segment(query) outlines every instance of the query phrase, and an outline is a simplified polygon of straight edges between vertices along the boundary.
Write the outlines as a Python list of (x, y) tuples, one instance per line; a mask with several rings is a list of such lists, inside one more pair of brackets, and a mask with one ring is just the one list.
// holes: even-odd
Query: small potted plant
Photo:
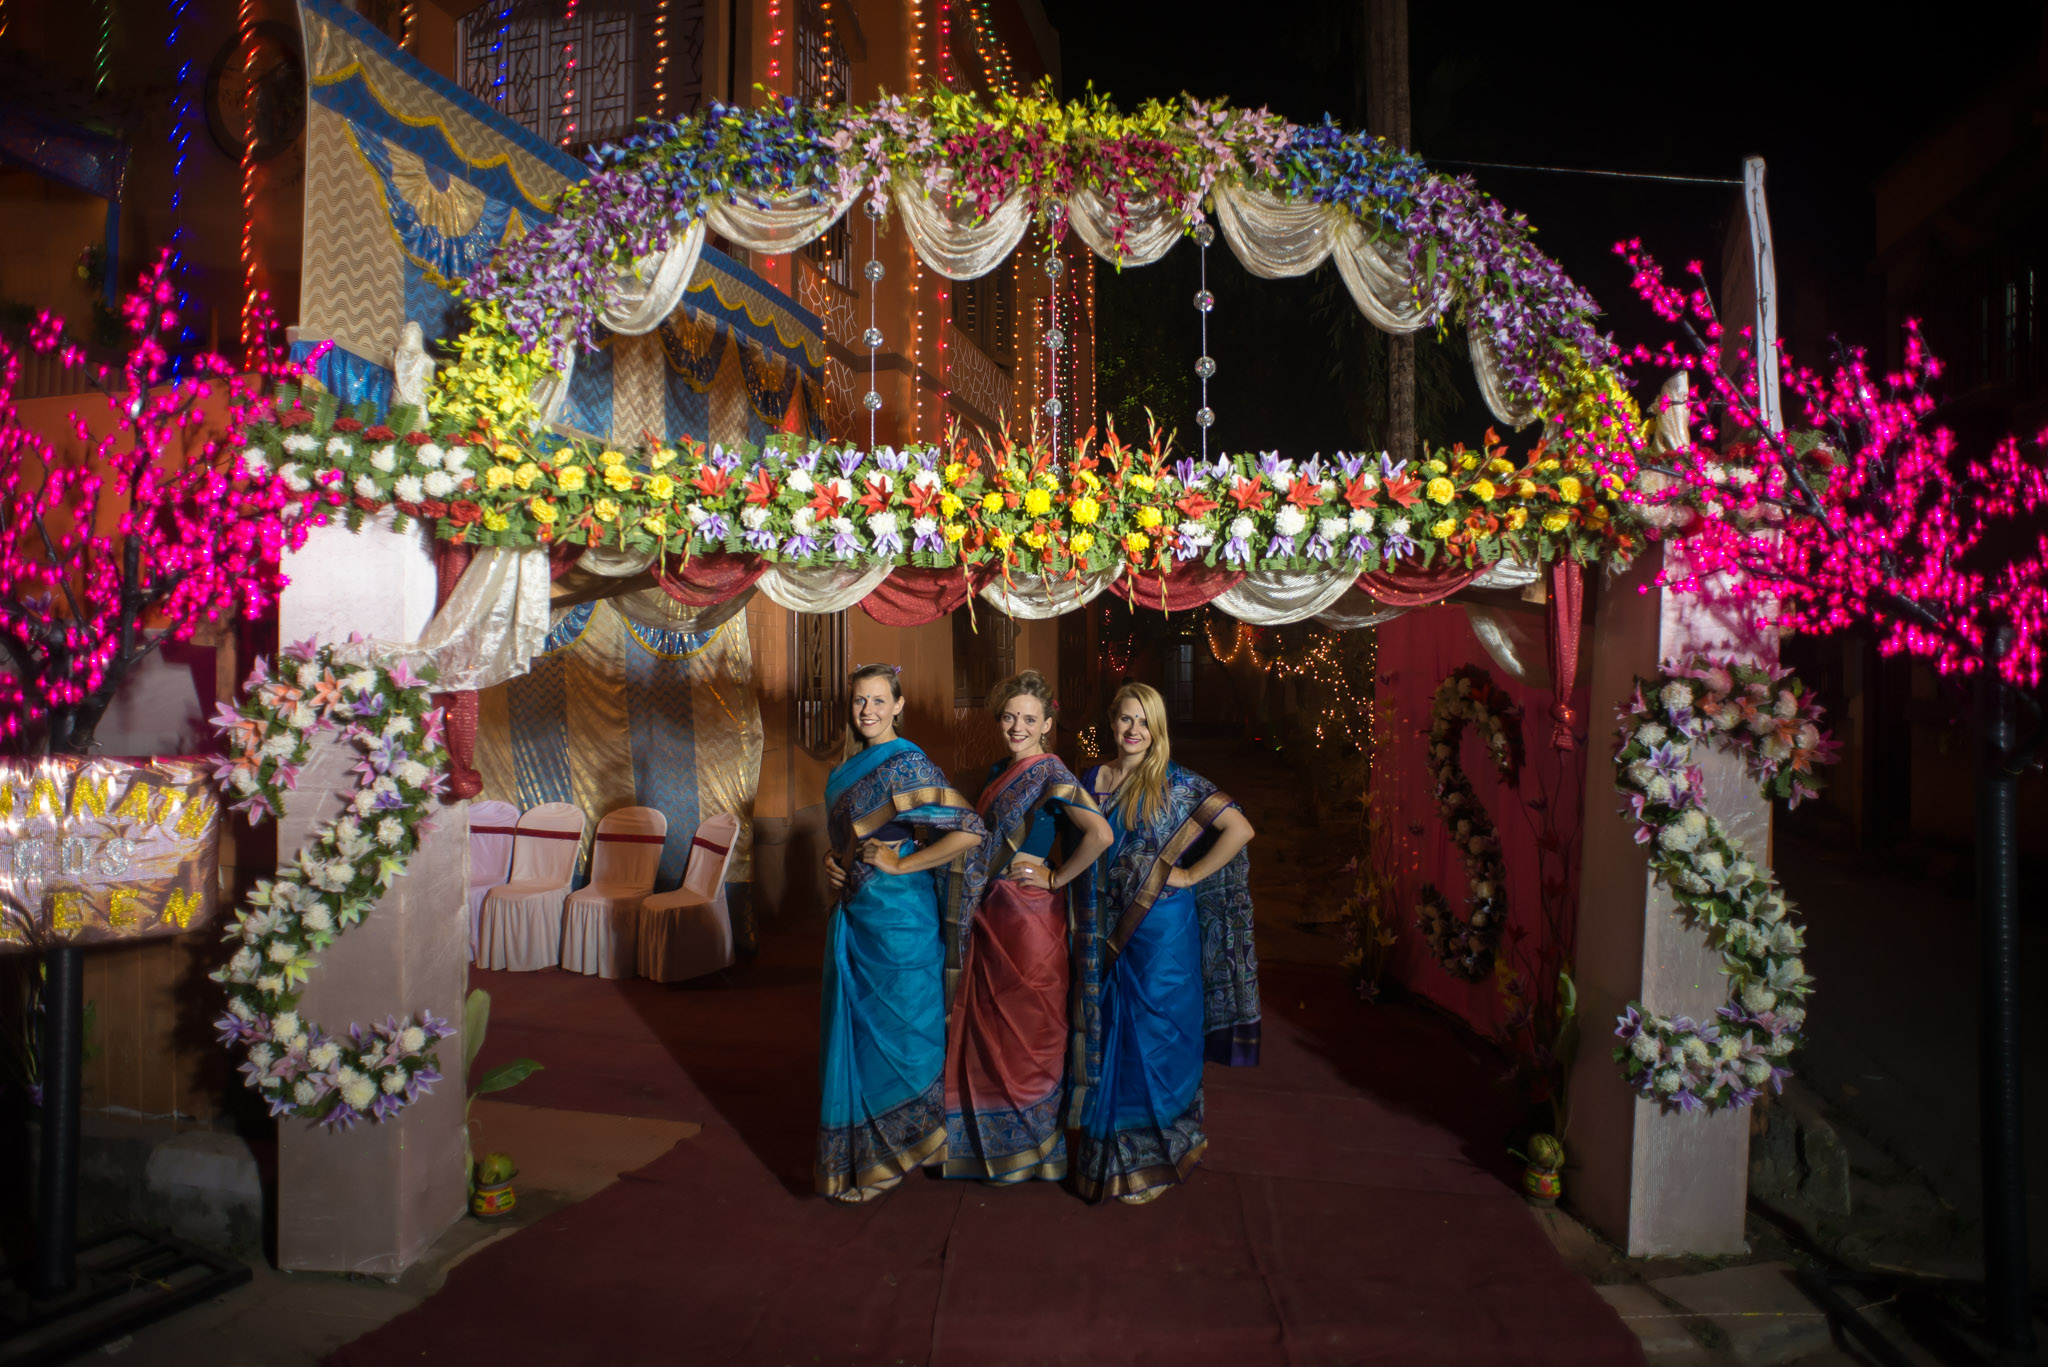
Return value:
[[(467, 1140), (475, 1122), (468, 1117), (478, 1096), (512, 1087), (544, 1066), (532, 1059), (520, 1058), (496, 1067), (474, 1081), (467, 1100), (465, 1113), (466, 1153), (472, 1213), (480, 1218), (494, 1218), (510, 1212), (517, 1203), (511, 1180), (518, 1174), (509, 1155), (493, 1151), (479, 1160)], [(471, 1075), (487, 1029), (491, 999), (485, 990), (472, 990), (464, 1004), (465, 1077)]]

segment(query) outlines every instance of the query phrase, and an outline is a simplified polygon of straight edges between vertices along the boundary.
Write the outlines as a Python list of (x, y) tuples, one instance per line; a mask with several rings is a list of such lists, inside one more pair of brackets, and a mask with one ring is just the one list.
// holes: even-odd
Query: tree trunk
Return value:
[[(1408, 56), (1408, 0), (1363, 0), (1366, 41), (1366, 94), (1368, 131), (1397, 145), (1412, 150)], [(1412, 335), (1387, 338), (1389, 377), (1387, 447), (1395, 460), (1413, 459), (1418, 451), (1415, 412), (1416, 373), (1415, 341)]]

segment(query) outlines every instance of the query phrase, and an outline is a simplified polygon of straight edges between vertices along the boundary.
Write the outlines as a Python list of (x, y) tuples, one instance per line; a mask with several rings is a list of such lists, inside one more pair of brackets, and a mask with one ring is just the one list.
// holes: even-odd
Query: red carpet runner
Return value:
[(1092, 1208), (1042, 1183), (1014, 1191), (916, 1178), (876, 1206), (841, 1209), (810, 1195), (819, 934), (772, 936), (759, 963), (717, 983), (670, 988), (551, 974), (474, 974), (495, 998), (485, 1066), (523, 1054), (548, 1066), (507, 1101), (704, 1122), (704, 1132), (606, 1190), (468, 1258), (430, 1301), (333, 1355), (338, 1367), (399, 1363), (520, 1364), (1021, 1364), (1597, 1364), (1642, 1362), (1635, 1336), (1558, 1258), (1509, 1183), (1491, 1066), (1445, 1024), (1425, 1014), (1353, 1002), (1335, 970), (1273, 967), (1266, 973), (1266, 1061), (1260, 1069), (1208, 1071), (1209, 1159), (1189, 1185), (1144, 1208)]

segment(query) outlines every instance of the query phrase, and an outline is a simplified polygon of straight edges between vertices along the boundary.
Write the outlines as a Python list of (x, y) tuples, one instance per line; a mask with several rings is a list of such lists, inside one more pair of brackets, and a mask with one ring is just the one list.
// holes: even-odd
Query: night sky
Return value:
[[(1782, 336), (1806, 358), (1830, 335), (1883, 352), (1882, 283), (1873, 271), (1873, 182), (1888, 165), (1986, 84), (2040, 51), (2043, 5), (1982, 0), (1956, 6), (1727, 4), (1710, 14), (1699, 7), (1410, 2), (1414, 144), (1425, 157), (1737, 178), (1744, 155), (1763, 155), (1779, 265)], [(1321, 0), (1203, 11), (1164, 0), (1045, 0), (1061, 38), (1065, 94), (1073, 99), (1090, 82), (1128, 108), (1144, 98), (1187, 93), (1270, 107), (1294, 121), (1360, 123), (1358, 4)], [(1208, 256), (1218, 307), (1212, 318), (1214, 447), (1308, 452), (1360, 445), (1372, 430), (1348, 396), (1363, 368), (1357, 347), (1332, 342), (1339, 293), (1329, 267), (1307, 281), (1265, 282), (1246, 276), (1220, 241)], [(1700, 257), (1715, 275), (1735, 190), (1487, 170), (1474, 179), (1538, 227), (1538, 239), (1607, 309), (1606, 325), (1624, 345), (1662, 342), (1667, 334), (1631, 294), (1613, 242), (1634, 236), (1671, 268)], [(1117, 370), (1115, 352), (1158, 347), (1149, 396), (1192, 435), (1196, 250), (1188, 243), (1156, 266), (1098, 276), (1105, 403), (1148, 376)], [(1423, 435), (1471, 441), (1486, 427), (1457, 342), (1434, 372), (1455, 379), (1462, 396), (1436, 408), (1451, 430)]]

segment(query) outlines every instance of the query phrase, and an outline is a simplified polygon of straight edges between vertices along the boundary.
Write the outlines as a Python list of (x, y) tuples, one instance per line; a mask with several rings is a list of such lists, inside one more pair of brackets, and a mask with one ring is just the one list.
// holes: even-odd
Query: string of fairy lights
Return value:
[(767, 71), (766, 83), (771, 92), (775, 92), (778, 84), (784, 77), (782, 49), (790, 27), (785, 21), (784, 3), (800, 3), (800, 0), (768, 0), (767, 25), (769, 31)]
[[(1262, 657), (1258, 649), (1259, 627), (1233, 620), (1235, 635), (1226, 647), (1217, 637), (1219, 615), (1210, 611), (1205, 626), (1205, 636), (1213, 657), (1227, 668), (1243, 659), (1253, 672), (1314, 685), (1325, 701), (1312, 723), (1318, 746), (1338, 735), (1368, 755), (1375, 754), (1376, 730), (1372, 691), (1361, 692), (1345, 662), (1337, 635), (1319, 627), (1312, 627), (1308, 647), (1298, 658), (1281, 651)], [(1364, 676), (1370, 680), (1377, 675), (1377, 633), (1366, 641)]]
[(245, 353), (253, 346), (258, 299), (258, 266), (254, 237), (257, 128), (255, 122), (258, 105), (253, 89), (256, 55), (256, 17), (254, 0), (240, 0), (239, 29), (242, 59), (243, 131), (241, 163), (243, 209), (240, 248), (244, 293), (241, 315), (240, 338)]
[(562, 69), (562, 111), (563, 129), (559, 145), (567, 147), (573, 144), (577, 127), (575, 119), (576, 83), (576, 44), (578, 0), (567, 0), (563, 22), (564, 35)]

